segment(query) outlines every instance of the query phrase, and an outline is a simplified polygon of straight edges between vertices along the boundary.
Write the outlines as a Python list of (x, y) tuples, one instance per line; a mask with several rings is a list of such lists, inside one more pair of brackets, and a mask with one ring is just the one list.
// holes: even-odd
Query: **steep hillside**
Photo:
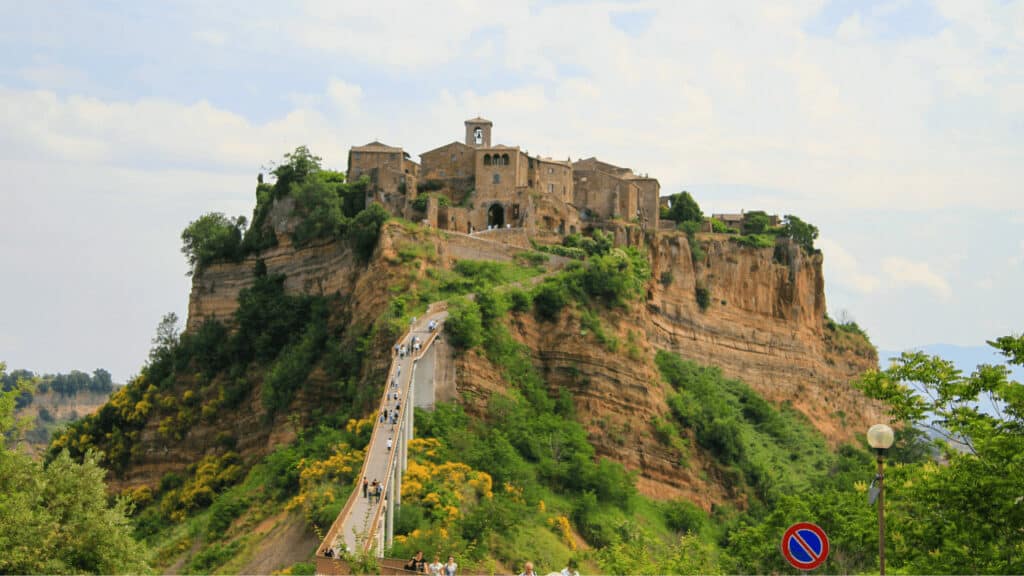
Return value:
[[(548, 558), (565, 559), (577, 528), (585, 539), (577, 544), (604, 546), (620, 539), (609, 522), (622, 523), (636, 506), (654, 507), (647, 517), (661, 518), (661, 509), (632, 495), (635, 490), (656, 500), (689, 501), (708, 511), (717, 503), (743, 509), (754, 499), (768, 503), (786, 486), (806, 485), (806, 475), (789, 470), (804, 461), (787, 444), (798, 430), (816, 429), (835, 447), (854, 438), (878, 412), (847, 381), (878, 362), (867, 340), (836, 331), (826, 321), (821, 258), (781, 238), (771, 249), (744, 246), (723, 235), (688, 236), (673, 231), (647, 235), (631, 224), (615, 225), (586, 242), (587, 249), (550, 249), (580, 260), (538, 252), (514, 229), (472, 237), (393, 220), (371, 228), (372, 206), (339, 225), (300, 235), (314, 216), (298, 218), (293, 198), (261, 197), (254, 223), (242, 238), (237, 222), (212, 215), (228, 243), (196, 259), (185, 332), (178, 336), (172, 318), (160, 326), (147, 368), (98, 411), (52, 443), (51, 455), (66, 447), (77, 457), (89, 449), (102, 449), (113, 490), (126, 491), (140, 506), (138, 533), (158, 545), (157, 565), (169, 570), (211, 570), (217, 567), (271, 566), (259, 559), (273, 553), (272, 534), (288, 533), (305, 547), (342, 507), (365, 439), (364, 421), (382, 387), (394, 341), (431, 302), (447, 300), (481, 317), (482, 328), (455, 329), (440, 349), (438, 399), (454, 401), (468, 417), (455, 429), (438, 420), (423, 424), (442, 440), (431, 466), (459, 460), (465, 438), (493, 426), (524, 426), (516, 438), (480, 437), (472, 468), (501, 480), (510, 507), (540, 506), (537, 519), (559, 528)], [(670, 378), (663, 354), (718, 369), (670, 368), (691, 376)], [(489, 547), (492, 561), (520, 560), (496, 534)], [(542, 411), (544, 438), (530, 438), (529, 412)], [(496, 448), (513, 450), (506, 470), (488, 456)], [(420, 518), (400, 519), (411, 547)], [(544, 530), (519, 532), (519, 538), (552, 537)], [(565, 441), (575, 456), (566, 463), (557, 442)], [(308, 530), (297, 529), (295, 511), (301, 508)], [(706, 401), (717, 407), (703, 415), (692, 411)], [(593, 494), (605, 494), (616, 503), (592, 502)], [(656, 532), (664, 531), (664, 520), (647, 520)], [(462, 544), (473, 550), (471, 525)], [(452, 299), (474, 293), (478, 303)], [(812, 453), (826, 459), (824, 443)], [(827, 461), (809, 465), (817, 474)], [(486, 505), (469, 516), (488, 515)]]

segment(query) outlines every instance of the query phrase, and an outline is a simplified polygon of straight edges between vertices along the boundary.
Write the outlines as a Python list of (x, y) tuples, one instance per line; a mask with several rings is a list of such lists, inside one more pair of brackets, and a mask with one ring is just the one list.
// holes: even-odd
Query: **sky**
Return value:
[(659, 178), (664, 194), (690, 190), (706, 213), (758, 210), (798, 216), (820, 227), (830, 314), (856, 320), (881, 349), (897, 350), (937, 343), (965, 346), (1024, 330), (1024, 96), (1024, 2), (983, 1), (633, 2), (210, 2), (0, 2), (0, 325), (0, 359), (11, 367), (47, 372), (104, 367), (120, 382), (140, 371), (160, 317), (170, 311), (186, 317), (190, 281), (179, 241), (182, 228), (206, 211), (251, 216), (257, 173), (298, 145), (308, 145), (330, 168), (344, 170), (347, 148), (377, 139), (417, 154), (463, 137), (463, 120), (480, 114), (494, 122), (493, 140), (556, 158), (596, 157)]

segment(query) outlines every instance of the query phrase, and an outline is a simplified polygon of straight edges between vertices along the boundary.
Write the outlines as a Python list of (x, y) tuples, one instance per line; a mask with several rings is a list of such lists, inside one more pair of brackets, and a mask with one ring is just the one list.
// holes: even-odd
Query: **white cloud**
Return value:
[(949, 300), (952, 295), (952, 289), (946, 279), (931, 270), (928, 264), (924, 262), (915, 261), (900, 257), (889, 257), (884, 259), (882, 264), (883, 270), (895, 285), (920, 286), (930, 291), (943, 300)]
[(219, 30), (211, 29), (208, 28), (195, 31), (192, 37), (201, 42), (216, 47), (223, 47), (227, 42), (227, 37), (225, 33)]
[(344, 114), (357, 114), (361, 109), (362, 90), (360, 86), (336, 79), (332, 79), (328, 84), (327, 91), (328, 95), (335, 107)]
[(817, 245), (823, 251), (826, 276), (830, 284), (838, 284), (863, 294), (868, 294), (876, 292), (880, 284), (880, 280), (877, 276), (862, 272), (858, 261), (855, 256), (833, 240), (825, 238), (819, 238)]

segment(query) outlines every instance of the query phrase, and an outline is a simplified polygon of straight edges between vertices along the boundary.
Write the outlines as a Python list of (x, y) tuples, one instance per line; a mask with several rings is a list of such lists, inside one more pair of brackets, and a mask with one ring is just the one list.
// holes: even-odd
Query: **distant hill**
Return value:
[(97, 369), (90, 374), (76, 370), (66, 374), (36, 374), (28, 370), (16, 369), (0, 378), (0, 386), (5, 390), (13, 389), (19, 379), (36, 380), (34, 393), (23, 393), (18, 399), (16, 405), (16, 416), (33, 416), (34, 427), (25, 434), (29, 449), (34, 453), (42, 453), (49, 444), (53, 431), (64, 424), (75, 421), (98, 410), (108, 399), (117, 386), (112, 381), (109, 372), (103, 369)]

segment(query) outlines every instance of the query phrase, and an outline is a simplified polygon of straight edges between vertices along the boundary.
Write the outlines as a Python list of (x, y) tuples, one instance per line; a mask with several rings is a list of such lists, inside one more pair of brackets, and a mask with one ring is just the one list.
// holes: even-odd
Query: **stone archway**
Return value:
[(487, 220), (488, 228), (504, 228), (505, 224), (505, 212), (504, 208), (501, 204), (495, 203), (488, 209)]

